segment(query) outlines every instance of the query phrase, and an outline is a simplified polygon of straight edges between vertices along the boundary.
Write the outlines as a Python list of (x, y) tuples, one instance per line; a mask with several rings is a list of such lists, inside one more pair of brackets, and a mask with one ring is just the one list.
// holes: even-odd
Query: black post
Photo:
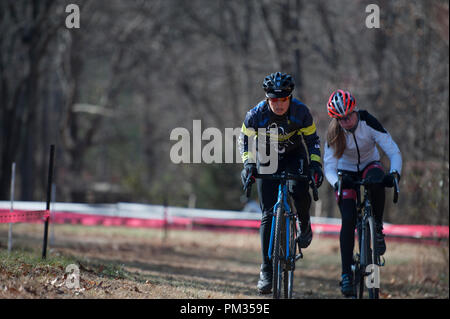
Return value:
[(164, 208), (164, 226), (163, 239), (164, 243), (167, 239), (168, 233), (168, 199), (167, 192), (164, 196), (164, 204), (163, 202)]
[[(51, 144), (50, 151), (49, 169), (48, 174), (47, 194), (47, 198), (46, 209), (48, 212), (50, 209), (51, 195), (51, 191), (53, 175), (54, 160), (55, 146)], [(46, 259), (47, 244), (48, 238), (48, 231), (49, 217), (47, 217), (45, 221), (44, 231), (43, 246), (42, 255), (42, 259)]]

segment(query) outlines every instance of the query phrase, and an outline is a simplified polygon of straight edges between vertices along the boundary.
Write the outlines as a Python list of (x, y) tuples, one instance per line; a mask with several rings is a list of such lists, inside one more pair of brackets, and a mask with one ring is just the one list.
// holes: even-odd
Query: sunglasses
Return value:
[(350, 116), (351, 117), (353, 113), (350, 114), (345, 117), (338, 118), (338, 121), (345, 121), (343, 122), (350, 120)]
[(278, 98), (270, 98), (268, 99), (272, 102), (284, 102), (289, 100), (290, 98), (290, 96), (286, 96), (288, 97)]

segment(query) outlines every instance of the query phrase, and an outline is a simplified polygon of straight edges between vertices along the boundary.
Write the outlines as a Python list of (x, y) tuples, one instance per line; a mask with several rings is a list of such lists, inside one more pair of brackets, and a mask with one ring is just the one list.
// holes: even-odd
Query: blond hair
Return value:
[(327, 133), (327, 140), (328, 146), (332, 147), (334, 151), (334, 155), (337, 159), (341, 158), (343, 154), (346, 147), (346, 140), (344, 130), (340, 125), (337, 119), (333, 118), (329, 125)]

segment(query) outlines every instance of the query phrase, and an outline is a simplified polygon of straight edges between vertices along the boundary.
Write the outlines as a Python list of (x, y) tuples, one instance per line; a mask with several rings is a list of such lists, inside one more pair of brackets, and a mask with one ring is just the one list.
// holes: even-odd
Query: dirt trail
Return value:
[[(58, 254), (76, 259), (80, 266), (81, 289), (74, 291), (57, 284), (64, 281), (64, 269), (56, 269), (53, 274), (33, 279), (33, 272), (28, 279), (21, 276), (15, 277), (0, 270), (3, 289), (0, 285), (0, 298), (194, 298), (271, 298), (258, 295), (255, 287), (257, 282), (260, 262), (259, 234), (171, 231), (164, 241), (160, 230), (70, 226), (57, 225), (56, 230), (56, 239), (50, 253), (54, 255)], [(381, 298), (449, 298), (448, 242), (445, 246), (427, 246), (387, 241), (386, 267), (381, 268)], [(304, 251), (304, 259), (299, 262), (295, 274), (294, 298), (342, 298), (338, 284), (340, 274), (339, 239), (315, 236), (312, 245)], [(16, 245), (27, 245), (33, 241), (39, 243), (39, 225), (21, 225), (15, 231)], [(3, 226), (0, 230), (1, 249), (5, 249), (7, 232)]]

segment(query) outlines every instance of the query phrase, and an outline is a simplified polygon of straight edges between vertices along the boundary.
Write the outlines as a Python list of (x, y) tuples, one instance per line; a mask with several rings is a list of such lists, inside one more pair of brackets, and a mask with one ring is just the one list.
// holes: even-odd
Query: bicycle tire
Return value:
[(361, 224), (358, 227), (358, 236), (359, 256), (358, 263), (356, 267), (355, 286), (357, 290), (356, 293), (356, 298), (363, 299), (364, 293), (364, 280), (365, 266), (364, 267), (365, 261), (366, 252), (365, 254), (366, 248), (366, 239), (365, 241), (366, 236), (365, 225)]
[(286, 269), (284, 269), (283, 274), (283, 287), (284, 297), (285, 299), (289, 299), (289, 271)]
[(360, 264), (358, 267), (358, 285), (359, 292), (358, 299), (363, 299), (364, 295), (364, 277), (363, 272), (364, 272)]
[[(375, 269), (372, 271), (376, 271), (379, 263), (378, 260), (378, 256), (376, 246), (376, 239), (375, 226), (373, 217), (369, 217), (368, 220), (368, 229), (371, 235), (367, 238), (370, 238), (369, 245), (368, 243), (369, 249), (369, 264), (371, 264), (375, 265)], [(379, 297), (379, 288), (375, 287), (370, 287), (372, 288), (368, 288), (369, 294), (369, 298), (372, 299), (378, 299)]]
[(276, 223), (274, 236), (273, 255), (273, 281), (272, 279), (273, 287), (273, 299), (279, 299), (281, 294), (282, 274), (282, 263), (280, 258), (283, 254), (282, 253), (282, 238), (283, 221), (284, 209), (281, 204), (277, 209)]
[(295, 222), (295, 219), (291, 217), (289, 220), (290, 233), (289, 240), (290, 245), (289, 250), (289, 254), (290, 260), (286, 262), (292, 263), (288, 266), (290, 267), (285, 267), (284, 276), (284, 297), (287, 299), (292, 299), (293, 289), (294, 271), (295, 267), (296, 245), (297, 247), (296, 238), (297, 230)]

